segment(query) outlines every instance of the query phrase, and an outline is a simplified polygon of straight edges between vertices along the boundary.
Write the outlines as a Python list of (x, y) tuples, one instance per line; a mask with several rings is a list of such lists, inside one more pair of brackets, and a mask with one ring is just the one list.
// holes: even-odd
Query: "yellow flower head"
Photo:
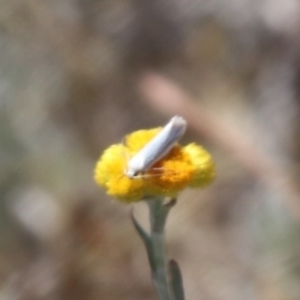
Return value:
[(147, 196), (167, 196), (174, 197), (182, 190), (187, 187), (202, 187), (208, 185), (215, 177), (215, 170), (212, 158), (208, 152), (200, 146), (193, 143), (183, 147), (177, 143), (168, 154), (158, 161), (142, 174), (134, 178), (130, 178), (125, 175), (128, 161), (135, 155), (156, 135), (160, 132), (161, 128), (146, 130), (140, 130), (127, 135), (124, 144), (115, 144), (106, 149), (97, 163), (95, 170), (95, 181), (106, 190), (107, 194), (115, 197), (121, 201), (128, 203), (138, 201)]

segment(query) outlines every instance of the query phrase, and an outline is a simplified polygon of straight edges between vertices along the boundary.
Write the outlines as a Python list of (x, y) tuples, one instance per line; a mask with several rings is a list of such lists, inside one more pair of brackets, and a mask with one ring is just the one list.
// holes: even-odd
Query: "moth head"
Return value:
[(133, 179), (139, 176), (141, 172), (138, 170), (133, 169), (129, 169), (125, 171), (125, 174), (128, 178)]

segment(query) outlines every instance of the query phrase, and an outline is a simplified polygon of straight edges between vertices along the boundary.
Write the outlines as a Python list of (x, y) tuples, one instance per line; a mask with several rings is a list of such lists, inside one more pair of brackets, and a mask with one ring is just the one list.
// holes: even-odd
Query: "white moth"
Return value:
[(174, 116), (163, 128), (152, 140), (148, 143), (133, 157), (128, 161), (127, 168), (124, 173), (128, 178), (133, 179), (144, 173), (148, 170), (158, 161), (168, 154), (177, 142), (184, 134), (186, 130), (187, 124), (186, 120), (179, 116)]

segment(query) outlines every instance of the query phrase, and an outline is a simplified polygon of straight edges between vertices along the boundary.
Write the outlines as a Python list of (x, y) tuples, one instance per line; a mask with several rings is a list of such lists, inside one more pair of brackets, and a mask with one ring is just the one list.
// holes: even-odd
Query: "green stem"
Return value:
[(158, 294), (160, 300), (172, 300), (171, 292), (169, 287), (168, 266), (168, 262), (166, 257), (165, 244), (164, 228), (165, 228), (166, 221), (170, 208), (174, 205), (164, 205), (162, 199), (152, 199), (147, 201), (149, 207), (150, 215), (150, 234), (152, 253), (153, 264), (152, 273), (152, 278), (154, 286)]
[(180, 269), (176, 261), (172, 260), (169, 263), (166, 256), (164, 230), (168, 214), (170, 210), (175, 204), (176, 200), (174, 199), (165, 204), (162, 198), (148, 198), (146, 202), (147, 202), (150, 214), (150, 233), (147, 233), (137, 221), (132, 213), (131, 217), (136, 230), (143, 241), (147, 251), (148, 259), (150, 264), (153, 284), (158, 294), (159, 300), (184, 300), (184, 294)]

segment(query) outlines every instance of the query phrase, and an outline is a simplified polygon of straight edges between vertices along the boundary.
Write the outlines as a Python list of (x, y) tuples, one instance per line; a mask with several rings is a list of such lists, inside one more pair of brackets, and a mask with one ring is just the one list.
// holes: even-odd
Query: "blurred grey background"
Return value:
[[(123, 300), (157, 299), (152, 287), (145, 251), (129, 219), (131, 208), (108, 197), (93, 181), (93, 168), (102, 151), (111, 144), (121, 142), (124, 135), (134, 130), (162, 125), (175, 113), (182, 114), (191, 124), (183, 142), (198, 142), (210, 150), (217, 164), (217, 180), (205, 190), (186, 190), (171, 213), (167, 229), (168, 254), (179, 262), (182, 269), (187, 300), (300, 300), (300, 199), (298, 189), (300, 146), (299, 140), (300, 26), (300, 2), (296, 0), (131, 0), (0, 0), (0, 300), (92, 300), (96, 299)], [(159, 82), (164, 86), (164, 79), (171, 83), (171, 91), (181, 99), (185, 109), (177, 110), (173, 98), (159, 91)], [(147, 215), (141, 203), (135, 209), (138, 218), (147, 224)], [(197, 124), (190, 111), (203, 116)], [(154, 104), (152, 91), (162, 98)], [(157, 79), (150, 87), (147, 75)]]

